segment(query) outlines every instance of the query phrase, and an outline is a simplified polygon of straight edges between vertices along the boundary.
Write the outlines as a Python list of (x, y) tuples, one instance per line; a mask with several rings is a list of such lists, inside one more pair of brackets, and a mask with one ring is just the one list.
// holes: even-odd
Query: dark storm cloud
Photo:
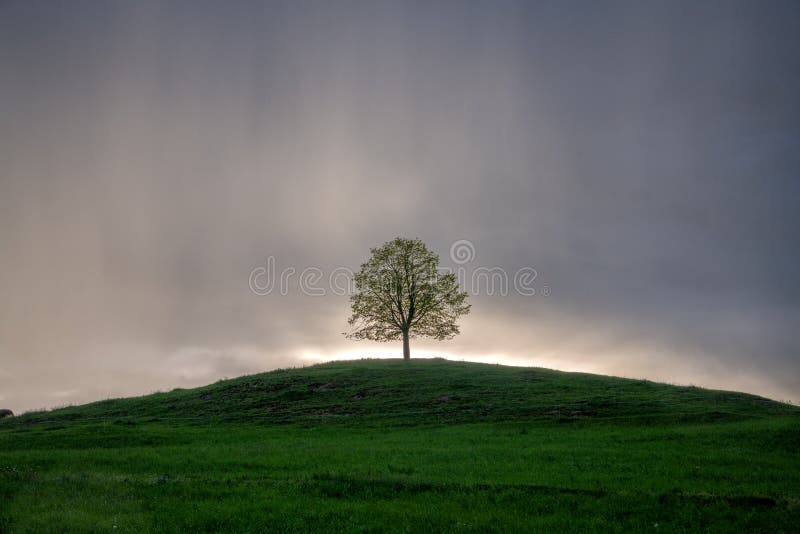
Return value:
[(357, 351), (367, 356), (374, 350), (341, 338), (347, 313), (346, 297), (255, 296), (248, 287), (249, 272), (274, 254), (278, 268), (357, 266), (371, 247), (397, 235), (419, 236), (446, 259), (452, 241), (469, 238), (478, 254), (467, 266), (535, 267), (552, 296), (477, 296), (460, 338), (446, 344), (418, 344), (419, 352), (535, 364), (741, 389), (798, 400), (798, 255), (791, 244), (797, 225), (800, 111), (799, 7), (792, 2), (518, 2), (63, 3), (7, 2), (0, 5), (0, 398), (0, 402), (21, 409), (185, 385)]

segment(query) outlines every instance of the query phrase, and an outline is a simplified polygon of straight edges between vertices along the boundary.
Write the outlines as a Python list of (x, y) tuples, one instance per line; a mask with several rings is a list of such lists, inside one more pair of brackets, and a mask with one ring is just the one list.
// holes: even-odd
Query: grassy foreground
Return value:
[(343, 531), (386, 530), (395, 531), (553, 531), (796, 531), (800, 516), (800, 409), (754, 396), (593, 375), (435, 360), (369, 360), (328, 364), (243, 377), (203, 387), (29, 414), (0, 423), (0, 532)]

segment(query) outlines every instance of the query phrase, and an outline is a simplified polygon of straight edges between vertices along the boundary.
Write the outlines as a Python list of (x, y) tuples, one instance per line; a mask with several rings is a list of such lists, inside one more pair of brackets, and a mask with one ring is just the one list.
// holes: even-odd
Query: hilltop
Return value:
[(800, 413), (796, 407), (749, 394), (661, 384), (649, 381), (590, 374), (435, 359), (406, 360), (364, 360), (331, 362), (302, 368), (285, 369), (219, 381), (213, 384), (193, 389), (180, 389), (138, 397), (106, 400), (89, 404), (27, 414), (17, 418), (16, 422), (126, 420), (165, 422), (250, 421), (269, 423), (310, 423), (331, 422), (365, 424), (411, 424), (508, 421), (518, 420), (548, 422), (615, 421), (646, 424), (650, 423), (728, 421)]

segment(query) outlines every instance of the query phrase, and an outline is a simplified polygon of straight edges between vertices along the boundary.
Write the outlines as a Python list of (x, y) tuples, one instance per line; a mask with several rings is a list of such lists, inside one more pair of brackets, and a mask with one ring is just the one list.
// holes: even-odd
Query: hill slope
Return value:
[(214, 421), (259, 421), (277, 423), (318, 423), (322, 421), (363, 424), (371, 422), (405, 424), (526, 420), (567, 422), (578, 421), (624, 420), (631, 423), (728, 421), (800, 413), (799, 408), (749, 394), (670, 385), (598, 375), (433, 359), (399, 360), (369, 360), (333, 362), (309, 367), (275, 371), (227, 380), (199, 388), (158, 393), (140, 397), (108, 400), (50, 411), (27, 414), (16, 419), (18, 423), (77, 420), (126, 420), (203, 422)]

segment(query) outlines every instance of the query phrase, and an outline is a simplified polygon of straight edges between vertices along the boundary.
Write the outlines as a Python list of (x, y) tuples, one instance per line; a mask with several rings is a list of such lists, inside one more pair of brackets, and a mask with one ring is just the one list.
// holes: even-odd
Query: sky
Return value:
[[(330, 283), (335, 274), (358, 268), (372, 248), (398, 236), (421, 238), (470, 287), (479, 270), (493, 268), (510, 283), (507, 295), (479, 276), (460, 335), (449, 341), (412, 340), (412, 358), (433, 356), (607, 374), (755, 393), (800, 403), (800, 256), (795, 241), (800, 225), (800, 3), (789, 1), (434, 1), (153, 2), (0, 0), (0, 407), (21, 411), (199, 385), (229, 377), (339, 358), (400, 357), (401, 345), (346, 340), (349, 299)], [(265, 295), (270, 272), (289, 281)]]

